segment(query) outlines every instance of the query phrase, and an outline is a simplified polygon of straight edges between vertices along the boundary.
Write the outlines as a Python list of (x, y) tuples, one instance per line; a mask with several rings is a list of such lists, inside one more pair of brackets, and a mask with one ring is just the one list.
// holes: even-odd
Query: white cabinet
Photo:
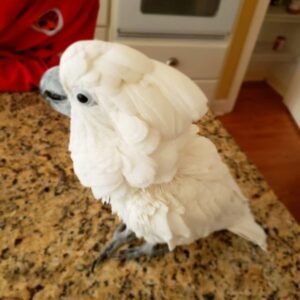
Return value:
[[(266, 15), (259, 34), (254, 52), (247, 71), (246, 80), (265, 80), (279, 93), (283, 96), (284, 102), (294, 118), (300, 128), (300, 91), (299, 87), (300, 71), (300, 66), (299, 62), (300, 56), (300, 16), (287, 13), (285, 6), (274, 7), (270, 6)], [(278, 36), (285, 36), (285, 42), (282, 49), (273, 50), (273, 46)]]
[(164, 40), (160, 41), (150, 42), (144, 39), (138, 42), (133, 40), (119, 40), (139, 50), (152, 58), (160, 61), (166, 63), (171, 59), (175, 59), (177, 63), (175, 67), (187, 75), (192, 78), (211, 79), (219, 77), (227, 47), (227, 43), (220, 41), (204, 41), (191, 43), (186, 40), (178, 40), (178, 43)]
[[(283, 95), (287, 92), (288, 86), (293, 74), (297, 59), (300, 55), (300, 44), (299, 40), (300, 32), (300, 16), (298, 15), (289, 14), (286, 10), (285, 6), (280, 6), (276, 7), (270, 6), (268, 10), (261, 28), (251, 60), (248, 69), (246, 76), (246, 80), (267, 80), (277, 91)], [(279, 35), (285, 37), (285, 41), (281, 50), (274, 51), (273, 49), (276, 39)]]
[(175, 66), (173, 66), (187, 75), (201, 88), (210, 101), (214, 100), (215, 93), (222, 68), (228, 45), (228, 41), (224, 40), (213, 40), (215, 41), (202, 40), (198, 41), (194, 40), (188, 40), (148, 39), (130, 38), (132, 39), (119, 38), (117, 41), (133, 47), (154, 59), (167, 64), (171, 60), (175, 61)]
[(195, 80), (195, 82), (204, 93), (208, 99), (210, 101), (212, 101), (214, 99), (217, 86), (218, 82), (218, 80)]

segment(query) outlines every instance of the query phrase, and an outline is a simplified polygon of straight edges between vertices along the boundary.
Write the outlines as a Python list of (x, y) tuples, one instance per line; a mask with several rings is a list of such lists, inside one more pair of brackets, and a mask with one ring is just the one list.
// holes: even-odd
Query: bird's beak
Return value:
[(71, 108), (70, 106), (70, 102), (60, 82), (59, 77), (59, 65), (46, 71), (43, 75), (40, 82), (40, 93), (44, 98), (51, 106), (53, 108), (57, 111), (69, 117), (70, 117), (70, 112)]

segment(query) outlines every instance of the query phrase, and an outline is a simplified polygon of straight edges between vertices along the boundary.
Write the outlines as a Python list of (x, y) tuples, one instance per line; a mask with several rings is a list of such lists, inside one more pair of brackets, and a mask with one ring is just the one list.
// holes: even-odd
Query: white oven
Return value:
[(235, 17), (239, 8), (241, 0), (118, 0), (117, 30), (118, 36), (129, 37), (172, 37), (197, 38), (201, 37), (210, 38), (221, 38), (225, 37), (231, 32)]

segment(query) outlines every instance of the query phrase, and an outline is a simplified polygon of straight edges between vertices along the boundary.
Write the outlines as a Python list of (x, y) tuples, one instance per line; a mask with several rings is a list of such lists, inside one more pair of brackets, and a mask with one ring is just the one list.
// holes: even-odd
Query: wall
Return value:
[(298, 126), (300, 127), (300, 84), (299, 86), (300, 80), (300, 60), (299, 58), (298, 62), (295, 67), (295, 72), (293, 73), (293, 77), (286, 93), (284, 101), (291, 113)]

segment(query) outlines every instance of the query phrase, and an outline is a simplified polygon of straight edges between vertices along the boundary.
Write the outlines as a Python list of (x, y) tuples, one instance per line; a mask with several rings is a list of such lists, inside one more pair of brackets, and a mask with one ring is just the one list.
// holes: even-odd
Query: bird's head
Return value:
[(51, 106), (53, 108), (57, 111), (71, 118), (71, 111), (78, 111), (83, 110), (87, 111), (92, 107), (98, 105), (99, 101), (98, 97), (99, 93), (95, 93), (95, 89), (100, 87), (100, 73), (98, 68), (91, 68), (94, 58), (100, 54), (98, 51), (88, 51), (94, 47), (88, 46), (83, 42), (80, 43), (76, 43), (69, 47), (61, 57), (60, 65), (52, 68), (45, 72), (40, 81), (40, 91), (42, 95)]
[(123, 101), (119, 101), (121, 91), (125, 85), (139, 82), (145, 73), (150, 72), (153, 68), (153, 64), (151, 60), (140, 52), (123, 45), (98, 41), (83, 41), (72, 44), (62, 55), (59, 66), (49, 69), (43, 76), (40, 83), (40, 92), (54, 109), (70, 117), (90, 119), (96, 116), (98, 120), (111, 122), (109, 115), (115, 111), (120, 109), (120, 104), (126, 111), (131, 108), (126, 109), (126, 100), (122, 94)]
[(120, 123), (120, 114), (127, 115), (126, 126), (135, 123), (131, 117), (138, 118), (153, 128), (158, 129), (164, 136), (176, 136), (186, 129), (192, 121), (198, 120), (207, 110), (206, 98), (196, 85), (183, 74), (170, 67), (151, 59), (142, 53), (125, 45), (94, 40), (77, 42), (68, 47), (61, 57), (60, 65), (47, 71), (42, 78), (40, 86), (41, 92), (53, 108), (66, 115), (70, 116), (73, 123), (75, 118), (77, 123), (93, 123), (93, 128), (100, 123), (107, 128), (116, 129), (116, 122)]

